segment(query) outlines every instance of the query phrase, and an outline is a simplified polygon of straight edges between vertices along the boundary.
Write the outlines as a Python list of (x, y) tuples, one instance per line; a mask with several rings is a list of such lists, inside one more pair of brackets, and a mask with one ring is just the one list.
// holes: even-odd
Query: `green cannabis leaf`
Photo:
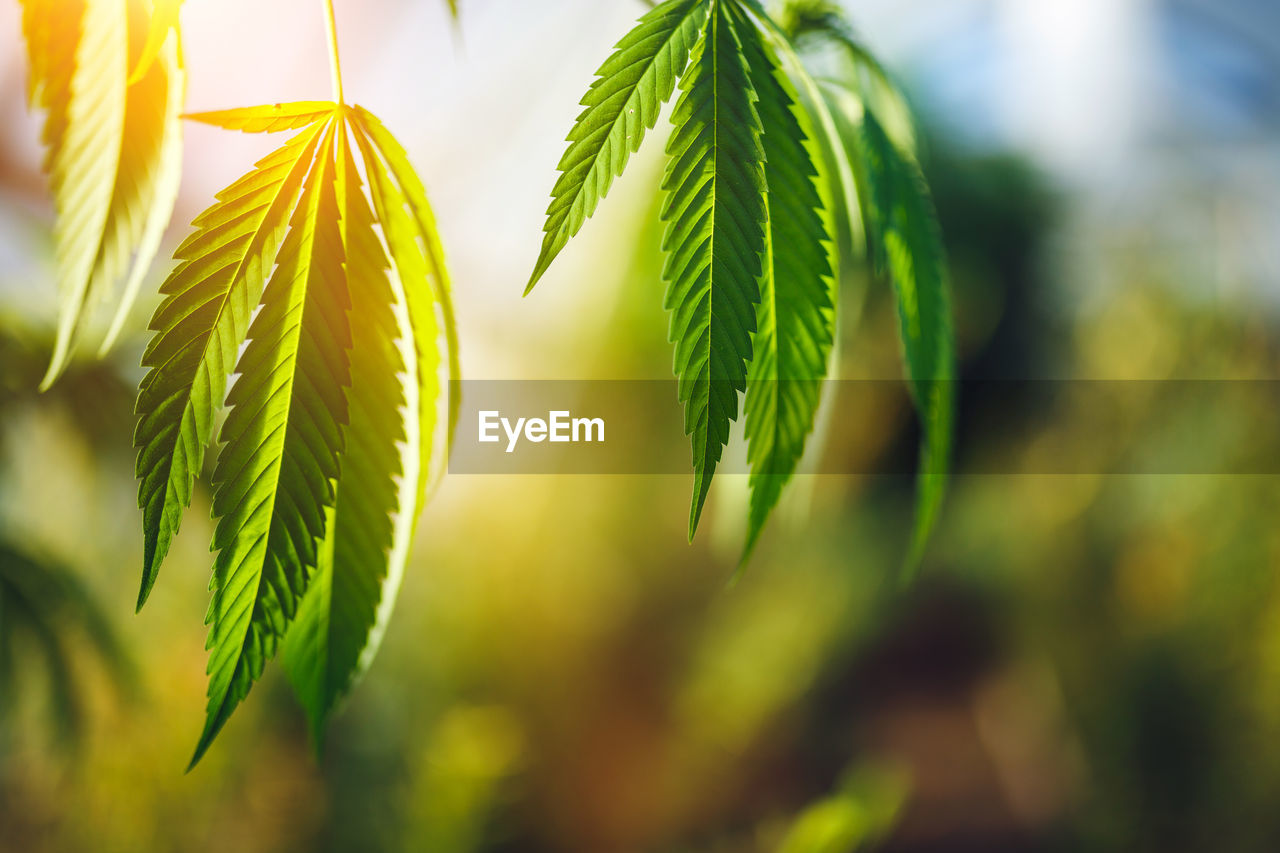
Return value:
[(919, 562), (941, 506), (949, 463), (954, 403), (954, 353), (950, 318), (949, 285), (944, 253), (932, 203), (918, 165), (895, 146), (872, 112), (864, 113), (860, 141), (870, 181), (868, 218), (869, 239), (893, 284), (900, 321), (900, 329), (914, 401), (920, 413), (924, 433), (919, 474), (916, 524), (909, 558), (911, 568)]
[[(372, 660), (394, 600), (432, 467), (439, 407), (448, 390), (437, 374), (443, 361), (456, 366), (456, 337), (440, 246), (424, 193), (401, 147), (370, 113), (341, 103), (304, 102), (191, 115), (193, 120), (243, 132), (299, 132), (219, 195), (175, 254), (180, 263), (161, 288), (166, 297), (151, 321), (155, 336), (143, 359), (149, 370), (139, 392), (136, 443), (146, 546), (139, 606), (145, 601), (185, 510), (223, 401), (231, 409), (221, 430), (222, 449), (214, 470), (215, 560), (209, 613), (209, 699), (206, 723), (191, 764), (197, 762), (283, 642), (286, 669), (319, 739), (324, 720)], [(360, 150), (372, 204), (355, 163)]]
[[(744, 558), (749, 555), (807, 447), (833, 356), (840, 270), (836, 223), (855, 252), (867, 247), (889, 274), (899, 309), (908, 377), (924, 425), (915, 526), (907, 565), (920, 561), (944, 497), (952, 431), (954, 360), (947, 274), (935, 214), (914, 155), (914, 133), (905, 101), (883, 68), (856, 38), (838, 6), (825, 0), (787, 0), (777, 21), (755, 0), (665, 0), (643, 16), (599, 70), (568, 139), (528, 292), (596, 210), (678, 84), (682, 93), (673, 112), (664, 190), (666, 304), (685, 423), (693, 448), (694, 487), (689, 534), (693, 536), (744, 389), (750, 497)], [(802, 49), (814, 36), (837, 45), (846, 62), (838, 77), (818, 82), (806, 68)]]
[(820, 174), (811, 148), (813, 136), (808, 115), (799, 108), (790, 83), (767, 45), (752, 41), (746, 55), (760, 99), (766, 157), (768, 221), (762, 293), (745, 407), (751, 494), (745, 555), (749, 555), (766, 521), (803, 454), (806, 440), (813, 428), (835, 336), (834, 272), (830, 256), (834, 242), (815, 180)]
[[(343, 472), (318, 569), (284, 649), (284, 667), (308, 715), (317, 744), (328, 714), (368, 668), (379, 646), (403, 574), (416, 521), (432, 479), (442, 467), (433, 463), (437, 441), (437, 400), (442, 391), (438, 376), (442, 357), (436, 311), (440, 306), (451, 375), (456, 378), (456, 342), (439, 238), (424, 194), (399, 145), (373, 116), (357, 107), (352, 129), (370, 181), (373, 210), (360, 192), (359, 176), (349, 148), (344, 151), (340, 199), (352, 297), (353, 344), (350, 442), (343, 460)], [(414, 342), (408, 360), (394, 345), (398, 335)], [(399, 326), (391, 306), (403, 303), (408, 321)], [(457, 397), (452, 397), (446, 435), (452, 435)], [(417, 410), (419, 418), (402, 422), (401, 409)], [(380, 222), (390, 258), (372, 228)], [(412, 186), (406, 189), (392, 178), (402, 174)], [(432, 282), (433, 288), (407, 287), (413, 282)], [(403, 386), (395, 377), (404, 370), (410, 379)], [(413, 197), (421, 218), (407, 210)]]
[(663, 278), (668, 282), (665, 304), (671, 314), (669, 337), (674, 344), (680, 401), (686, 405), (685, 431), (692, 439), (695, 477), (688, 536), (694, 535), (716, 467), (738, 412), (738, 394), (745, 389), (755, 327), (767, 207), (761, 122), (743, 53), (742, 42), (760, 38), (753, 27), (739, 33), (739, 17), (730, 13), (730, 3), (714, 2), (703, 35), (681, 80), (683, 92), (672, 117), (675, 128), (667, 149), (668, 164), (662, 187), (668, 193), (660, 215), (668, 227), (663, 244), (668, 256)]
[(124, 279), (122, 295), (100, 349), (107, 350), (117, 336), (158, 247), (175, 203), (180, 175), (181, 143), (180, 115), (186, 82), (175, 21), (166, 10), (169, 4), (137, 0), (22, 0), (29, 72), (28, 99), (31, 106), (44, 111), (45, 164), (57, 212), (55, 236), (60, 302), (55, 348), (41, 388), (47, 388), (62, 374), (92, 310)]
[(676, 0), (656, 7), (617, 45), (615, 52), (597, 72), (597, 79), (581, 102), (585, 108), (569, 135), (570, 146), (559, 166), (562, 173), (552, 192), (553, 200), (548, 210), (543, 248), (525, 293), (529, 293), (570, 239), (578, 232), (608, 192), (614, 179), (622, 174), (632, 153), (637, 152), (647, 131), (654, 128), (661, 106), (671, 98), (678, 77), (683, 73), (708, 11), (703, 0)]

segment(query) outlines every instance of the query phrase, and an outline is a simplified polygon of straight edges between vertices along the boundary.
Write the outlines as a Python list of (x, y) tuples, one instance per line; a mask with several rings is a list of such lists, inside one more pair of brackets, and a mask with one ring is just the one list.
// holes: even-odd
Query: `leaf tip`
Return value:
[(225, 715), (220, 718), (208, 716), (204, 730), (195, 748), (185, 772), (190, 773), (202, 759), (226, 721)]
[(739, 558), (737, 567), (731, 583), (736, 583), (738, 579), (744, 572), (752, 558), (763, 526), (753, 521), (750, 524), (742, 552)]
[(37, 388), (40, 393), (47, 392), (63, 374), (68, 364), (71, 350), (70, 333), (65, 334), (60, 331), (59, 336), (45, 374)]
[(705, 504), (706, 494), (706, 489), (700, 489), (698, 494), (694, 498), (690, 513), (688, 532), (688, 539), (691, 544), (694, 541), (702, 512)]
[(530, 294), (546, 272), (547, 267), (544, 263), (539, 262), (524, 290), (522, 295), (526, 297)]
[(154, 575), (149, 573), (144, 578), (139, 591), (135, 609), (135, 615), (141, 612), (148, 600), (154, 584)]

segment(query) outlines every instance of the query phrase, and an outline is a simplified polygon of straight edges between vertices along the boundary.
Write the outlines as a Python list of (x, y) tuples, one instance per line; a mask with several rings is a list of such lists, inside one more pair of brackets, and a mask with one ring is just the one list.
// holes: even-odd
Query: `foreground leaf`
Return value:
[(258, 163), (256, 169), (218, 194), (218, 202), (194, 220), (196, 230), (174, 253), (180, 263), (160, 288), (165, 297), (149, 325), (157, 333), (143, 356), (143, 366), (151, 368), (140, 386), (134, 443), (138, 451), (139, 503), (144, 515), (144, 565), (138, 607), (145, 603), (192, 494), (193, 479), (201, 472), (216, 413), (221, 408), (228, 378), (271, 267), (303, 180), (313, 158), (322, 124), (315, 124)]
[[(308, 716), (314, 740), (318, 745), (326, 718), (368, 667), (376, 650), (405, 568), (412, 525), (403, 521), (416, 507), (418, 473), (421, 466), (419, 445), (407, 441), (404, 413), (413, 416), (412, 433), (420, 432), (416, 408), (407, 408), (400, 375), (407, 367), (396, 344), (401, 333), (394, 310), (400, 300), (389, 279), (389, 260), (374, 229), (375, 219), (361, 191), (361, 181), (348, 145), (342, 141), (337, 187), (352, 304), (352, 387), (349, 398), (351, 416), (335, 503), (318, 569), (287, 638), (283, 655), (286, 672)], [(425, 263), (420, 259), (413, 270), (398, 264), (396, 275), (410, 289), (428, 288)], [(383, 230), (400, 237), (408, 220), (401, 203), (401, 226)], [(380, 169), (375, 173), (375, 199), (387, 177)], [(410, 225), (406, 248), (416, 250)]]
[[(424, 187), (401, 144), (376, 117), (363, 108), (356, 105), (353, 125), (358, 139), (370, 143), (361, 146), (367, 169), (382, 189), (387, 211), (380, 210), (379, 217), (385, 229), (394, 227), (388, 219), (392, 213), (407, 205), (416, 234), (405, 230), (404, 241), (417, 240), (422, 247), (430, 289), (412, 288), (413, 276), (400, 275), (404, 283), (419, 365), (417, 373), (422, 386), (423, 423), (435, 426), (434, 405), (439, 391), (434, 376), (439, 364), (438, 344), (435, 340), (434, 307), (428, 312), (425, 307), (428, 294), (433, 297), (443, 324), (449, 381), (448, 414), (442, 450), (446, 453), (452, 444), (460, 409), (460, 397), (457, 391), (461, 378), (459, 347), (451, 281), (436, 221)], [(419, 502), (424, 502), (428, 475), (425, 471)], [(380, 167), (369, 159), (374, 151), (384, 166)], [(394, 179), (397, 192), (392, 192), (393, 184), (381, 179), (388, 175)], [(389, 236), (394, 251), (397, 242)], [(430, 457), (429, 452), (424, 458), (424, 467)], [(402, 260), (393, 257), (399, 267)]]
[(191, 762), (194, 766), (261, 672), (284, 636), (319, 561), (319, 543), (325, 538), (326, 520), (333, 507), (347, 415), (346, 390), (350, 385), (348, 311), (350, 306), (335, 186), (334, 123), (329, 122), (278, 259), (236, 370), (240, 377), (228, 396), (231, 411), (221, 433), (226, 443), (215, 471), (214, 515), (219, 518), (213, 543), (217, 550), (209, 614), (210, 683), (206, 725)]
[(667, 255), (664, 278), (668, 283), (665, 305), (671, 313), (669, 336), (675, 347), (675, 372), (679, 379), (679, 400), (686, 405), (685, 432), (691, 437), (695, 477), (689, 527), (690, 538), (695, 532), (717, 464), (738, 411), (738, 394), (745, 389), (747, 365), (752, 353), (751, 335), (755, 330), (766, 217), (763, 132), (742, 51), (742, 42), (760, 39), (754, 27), (739, 28), (729, 11), (731, 0), (715, 0), (702, 39), (693, 52), (672, 120), (675, 128), (667, 149), (669, 160), (662, 186), (667, 193), (661, 216), (668, 226), (663, 248)]
[(571, 238), (576, 235), (608, 192), (615, 177), (621, 176), (632, 154), (639, 150), (646, 132), (655, 126), (661, 106), (671, 98), (678, 77), (685, 71), (690, 52), (702, 30), (708, 9), (706, 0), (667, 0), (648, 12), (618, 44), (614, 53), (597, 72), (597, 78), (580, 103), (585, 107), (569, 135), (570, 146), (559, 164), (560, 176), (552, 192), (553, 201), (547, 211), (543, 248), (525, 292), (530, 292)]
[(758, 108), (764, 133), (767, 221), (761, 293), (745, 405), (751, 495), (744, 560), (749, 556), (765, 523), (802, 456), (808, 436), (812, 432), (834, 340), (835, 311), (830, 253), (833, 242), (816, 182), (817, 174), (807, 116), (798, 107), (794, 93), (767, 46), (753, 39), (744, 39), (744, 52), (759, 99)]

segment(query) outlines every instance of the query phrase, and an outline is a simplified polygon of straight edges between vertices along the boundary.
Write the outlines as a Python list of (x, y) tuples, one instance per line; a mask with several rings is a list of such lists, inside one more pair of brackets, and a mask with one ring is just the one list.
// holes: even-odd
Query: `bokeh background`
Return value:
[[(36, 395), (55, 315), (50, 205), (39, 169), (38, 119), (26, 114), (18, 4), (0, 2), (0, 677), (0, 850), (9, 851), (925, 851), (1274, 851), (1280, 843), (1280, 483), (1275, 476), (1042, 474), (1054, 459), (1086, 473), (1157, 440), (1181, 442), (1214, 460), (1278, 459), (1280, 435), (1259, 428), (1275, 410), (1265, 382), (1228, 410), (1207, 410), (1172, 384), (1143, 383), (1105, 414), (1067, 389), (1049, 401), (977, 391), (961, 400), (957, 476), (924, 570), (913, 585), (897, 581), (911, 513), (911, 483), (903, 477), (810, 476), (799, 480), (746, 575), (730, 586), (741, 534), (742, 478), (723, 478), (699, 540), (685, 544), (688, 477), (448, 477), (426, 514), (383, 652), (314, 757), (284, 679), (270, 671), (195, 772), (182, 774), (203, 715), (208, 495), (199, 493), (147, 609), (132, 615), (141, 547), (130, 447), (132, 397), (150, 304), (140, 305), (131, 335), (107, 363), (80, 362), (50, 394)], [(850, 14), (910, 93), (951, 259), (962, 371), (968, 379), (1275, 379), (1280, 362), (1280, 8), (1268, 0), (848, 0)], [(466, 375), (497, 379), (669, 378), (654, 202), (662, 143), (656, 138), (533, 296), (521, 299), (563, 139), (594, 69), (644, 6), (637, 0), (463, 0), (460, 32), (430, 0), (337, 0), (346, 89), (405, 141), (435, 201), (456, 279)], [(329, 96), (321, 6), (314, 0), (189, 0), (183, 10), (192, 110)], [(841, 376), (885, 378), (900, 374), (888, 290), (855, 267), (844, 283)], [(189, 125), (184, 183), (169, 246), (211, 197), (273, 143)], [(841, 459), (909, 458), (916, 433), (900, 396), (824, 430), (815, 455)], [(1011, 447), (1008, 425), (1039, 406), (1003, 476), (963, 473)]]

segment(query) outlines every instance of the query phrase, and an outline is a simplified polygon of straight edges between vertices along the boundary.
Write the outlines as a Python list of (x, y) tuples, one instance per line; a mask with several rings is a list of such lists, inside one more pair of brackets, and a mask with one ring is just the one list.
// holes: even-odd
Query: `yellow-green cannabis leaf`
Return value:
[(303, 102), (197, 114), (191, 119), (242, 132), (296, 131), (294, 136), (219, 195), (175, 254), (179, 264), (162, 287), (165, 298), (151, 321), (155, 336), (145, 355), (136, 437), (145, 544), (142, 606), (188, 504), (219, 410), (229, 407), (214, 473), (215, 559), (208, 621), (210, 658), (207, 720), (192, 761), (197, 762), (283, 642), (286, 670), (318, 736), (324, 720), (371, 662), (393, 605), (417, 518), (425, 501), (439, 422), (457, 406), (439, 375), (441, 364), (456, 364), (456, 337), (440, 246), (424, 193), (400, 146), (369, 112), (332, 102)]
[(121, 288), (101, 350), (108, 348), (116, 337), (158, 249), (176, 199), (181, 168), (181, 112), (186, 80), (175, 22), (166, 3), (147, 0), (22, 0), (29, 73), (28, 96), (30, 107), (44, 111), (44, 163), (56, 209), (55, 240), (60, 309), (54, 351), (42, 387), (51, 385), (64, 369), (94, 310), (108, 304), (117, 288)]

